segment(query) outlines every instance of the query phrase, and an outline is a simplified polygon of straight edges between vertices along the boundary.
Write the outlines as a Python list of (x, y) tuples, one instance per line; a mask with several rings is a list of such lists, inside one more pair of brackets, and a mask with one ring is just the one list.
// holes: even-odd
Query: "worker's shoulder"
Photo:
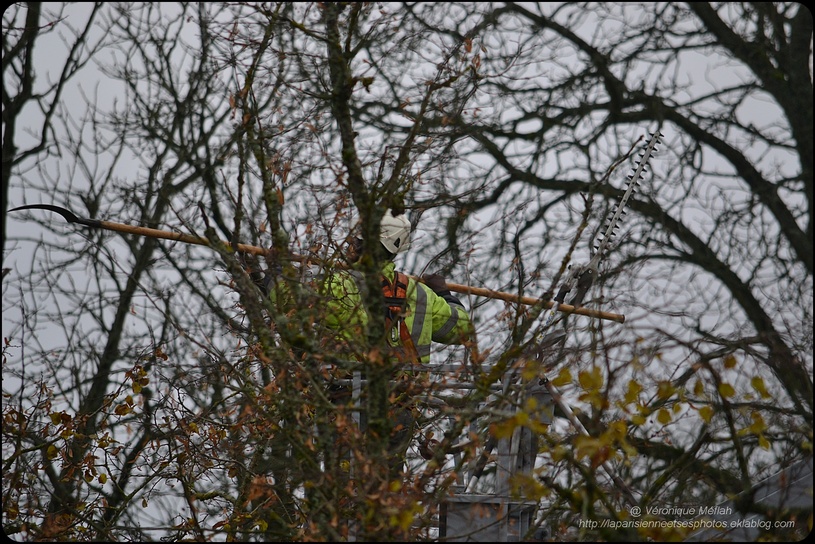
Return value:
[(321, 290), (338, 295), (359, 294), (365, 284), (364, 277), (360, 272), (352, 270), (338, 269), (325, 274), (320, 282)]

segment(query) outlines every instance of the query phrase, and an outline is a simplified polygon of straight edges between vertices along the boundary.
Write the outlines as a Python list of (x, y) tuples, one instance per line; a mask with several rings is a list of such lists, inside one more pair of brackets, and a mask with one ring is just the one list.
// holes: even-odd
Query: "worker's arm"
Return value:
[(437, 274), (422, 277), (426, 286), (430, 288), (429, 301), (432, 319), (432, 341), (445, 344), (463, 344), (473, 336), (473, 327), (468, 314), (460, 300), (446, 288), (446, 283), (443, 277)]

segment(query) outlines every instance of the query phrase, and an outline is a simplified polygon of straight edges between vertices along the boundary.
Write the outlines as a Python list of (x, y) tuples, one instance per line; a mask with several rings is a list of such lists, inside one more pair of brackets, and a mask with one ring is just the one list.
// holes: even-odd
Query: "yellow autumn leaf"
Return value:
[(637, 426), (640, 426), (644, 424), (646, 420), (646, 418), (641, 415), (637, 414), (633, 415), (630, 419), (631, 423)]
[(626, 437), (627, 433), (627, 426), (625, 421), (621, 420), (617, 420), (608, 424), (607, 430), (602, 435), (607, 436), (613, 441), (618, 441), (622, 440)]
[(530, 361), (522, 367), (524, 368), (521, 371), (521, 377), (526, 381), (530, 381), (537, 377), (540, 373), (539, 365), (536, 362)]
[(772, 397), (767, 390), (764, 381), (761, 377), (756, 376), (751, 379), (751, 384), (754, 390), (755, 390), (760, 394), (762, 398), (766, 399)]
[(624, 398), (626, 403), (629, 404), (636, 402), (639, 394), (643, 389), (642, 385), (638, 382), (632, 379), (628, 383), (628, 388), (625, 394)]
[(414, 505), (414, 507), (403, 509), (395, 516), (391, 516), (391, 523), (397, 525), (400, 529), (404, 531), (408, 530), (415, 521), (416, 516), (418, 512), (416, 510)]
[(581, 459), (585, 457), (590, 457), (596, 454), (605, 443), (597, 438), (584, 435), (579, 435), (574, 439), (575, 450), (577, 459)]
[(50, 460), (51, 460), (55, 459), (58, 455), (59, 450), (58, 450), (56, 446), (52, 444), (47, 448), (46, 457)]
[(765, 450), (769, 450), (770, 448), (770, 444), (768, 440), (763, 436), (765, 435), (759, 435), (758, 438), (759, 446)]
[(102, 484), (105, 484), (107, 480), (107, 477), (105, 473), (101, 473), (98, 477), (98, 481)]
[(50, 418), (53, 424), (58, 426), (61, 422), (61, 417), (60, 413), (55, 412), (50, 414)]
[(766, 425), (760, 413), (755, 411), (750, 414), (753, 422), (749, 427), (750, 431), (754, 434), (759, 435), (766, 429)]
[(701, 396), (704, 392), (704, 386), (701, 380), (696, 380), (695, 384), (694, 385), (694, 394), (697, 396)]
[(557, 377), (550, 381), (556, 387), (561, 387), (571, 383), (573, 379), (571, 373), (567, 367), (563, 367), (560, 371)]
[(711, 423), (710, 422), (714, 414), (714, 409), (710, 406), (704, 406), (698, 410), (701, 418), (707, 423)]
[(590, 392), (579, 395), (578, 400), (589, 403), (597, 410), (601, 410), (605, 409), (608, 405), (608, 401), (600, 390), (595, 390)]
[(663, 408), (658, 411), (657, 415), (657, 419), (661, 424), (665, 425), (671, 422), (672, 418), (671, 414), (669, 410)]
[(724, 367), (728, 369), (732, 369), (733, 368), (737, 365), (737, 361), (734, 355), (732, 354), (728, 354), (724, 359)]
[(553, 461), (558, 462), (568, 457), (568, 449), (561, 445), (557, 445), (551, 450), (551, 454)]
[(590, 392), (599, 390), (603, 384), (603, 378), (602, 373), (599, 367), (594, 366), (589, 370), (580, 371), (578, 377), (579, 384), (584, 390)]
[(504, 438), (510, 438), (518, 424), (516, 418), (512, 417), (504, 421), (490, 425), (491, 433), (494, 437), (499, 439)]
[(670, 381), (661, 381), (658, 383), (657, 396), (660, 400), (665, 400), (669, 398), (674, 394), (676, 389)]
[(733, 397), (735, 394), (735, 389), (728, 383), (724, 382), (720, 384), (718, 389), (721, 396), (725, 398)]

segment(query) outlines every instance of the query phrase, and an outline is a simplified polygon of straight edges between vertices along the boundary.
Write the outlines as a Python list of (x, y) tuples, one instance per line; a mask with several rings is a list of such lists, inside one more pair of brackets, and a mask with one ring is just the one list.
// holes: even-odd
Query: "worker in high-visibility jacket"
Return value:
[[(419, 384), (426, 373), (415, 373), (417, 365), (427, 365), (430, 361), (432, 342), (449, 345), (464, 344), (473, 338), (473, 325), (463, 304), (447, 287), (442, 275), (434, 274), (422, 277), (423, 283), (396, 270), (393, 260), (396, 255), (407, 251), (410, 245), (411, 224), (405, 214), (393, 215), (389, 208), (380, 222), (380, 239), (385, 258), (381, 271), (381, 281), (385, 303), (385, 327), (394, 367), (391, 396), (394, 400), (390, 416), (392, 427), (389, 456), (392, 475), (396, 475), (404, 466), (404, 458), (415, 431), (415, 407), (411, 401), (411, 385)], [(352, 269), (338, 271), (325, 278), (323, 289), (327, 306), (326, 325), (337, 332), (339, 337), (346, 342), (357, 338), (367, 330), (369, 317), (364, 308), (364, 296), (367, 291), (365, 279), (359, 272)], [(350, 249), (349, 260), (352, 264), (361, 247), (361, 240), (357, 239)]]
[[(398, 340), (395, 336), (389, 339), (392, 347), (402, 348), (409, 352), (414, 348), (417, 361), (423, 364), (430, 363), (431, 342), (446, 344), (463, 344), (472, 334), (472, 326), (469, 315), (460, 300), (447, 289), (445, 279), (437, 274), (424, 276), (421, 283), (397, 271), (393, 258), (409, 248), (411, 224), (405, 214), (394, 216), (389, 209), (381, 220), (380, 241), (385, 249), (386, 260), (381, 270), (386, 306), (396, 312), (401, 311), (409, 338), (402, 333)], [(363, 309), (364, 277), (354, 270), (340, 270), (326, 278), (324, 286), (328, 299), (327, 325), (347, 338), (352, 338), (367, 327), (368, 317)], [(350, 253), (359, 252), (358, 248), (351, 247)], [(396, 316), (386, 316), (391, 322)], [(348, 260), (354, 261), (353, 254)]]
[[(417, 368), (430, 362), (432, 342), (450, 345), (462, 345), (473, 339), (474, 333), (470, 317), (460, 300), (447, 289), (445, 279), (439, 274), (424, 276), (420, 282), (396, 270), (393, 258), (410, 247), (411, 223), (405, 214), (393, 214), (389, 208), (380, 222), (380, 238), (382, 253), (381, 281), (385, 302), (385, 323), (390, 356), (394, 369), (391, 384), (390, 398), (395, 399), (388, 418), (392, 425), (389, 452), (391, 474), (395, 477), (404, 466), (404, 458), (415, 430), (415, 407), (411, 401), (411, 387), (420, 384), (426, 373), (416, 372)], [(366, 343), (358, 340), (368, 337), (369, 316), (363, 303), (367, 292), (365, 277), (353, 267), (361, 247), (361, 239), (355, 238), (349, 246), (346, 260), (350, 268), (335, 270), (310, 282), (316, 302), (306, 305), (294, 301), (289, 285), (278, 273), (253, 278), (272, 300), (285, 308), (284, 312), (312, 312), (317, 322), (303, 323), (319, 331), (323, 349), (337, 358), (347, 356), (364, 367), (368, 355), (360, 350)], [(330, 397), (340, 404), (351, 400), (351, 390), (345, 385), (329, 385)], [(298, 320), (288, 320), (277, 327), (297, 328)], [(294, 338), (299, 331), (289, 331)], [(427, 452), (427, 448), (420, 448), (420, 452)]]

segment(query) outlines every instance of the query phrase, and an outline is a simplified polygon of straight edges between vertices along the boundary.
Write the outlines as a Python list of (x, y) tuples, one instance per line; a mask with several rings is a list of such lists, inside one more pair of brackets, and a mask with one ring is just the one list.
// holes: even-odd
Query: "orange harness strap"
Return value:
[[(405, 274), (397, 271), (393, 283), (383, 276), (381, 280), (386, 310), (385, 320), (392, 342), (401, 341), (401, 350), (397, 350), (399, 358), (404, 362), (420, 362), (419, 355), (403, 315), (407, 301), (407, 290), (409, 279)], [(394, 336), (396, 325), (398, 324), (398, 338)]]

